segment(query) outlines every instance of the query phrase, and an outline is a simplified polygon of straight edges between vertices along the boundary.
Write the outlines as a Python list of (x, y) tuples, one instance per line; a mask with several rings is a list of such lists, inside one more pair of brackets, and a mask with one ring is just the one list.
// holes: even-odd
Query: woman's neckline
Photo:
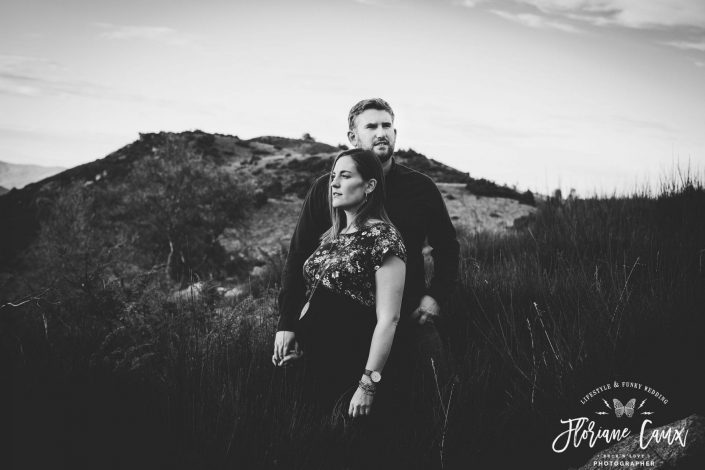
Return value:
[(359, 233), (367, 229), (380, 224), (384, 223), (384, 221), (380, 220), (381, 221), (371, 223), (369, 222), (364, 226), (360, 228), (357, 228), (355, 231), (343, 233), (338, 234), (342, 236), (353, 235)]

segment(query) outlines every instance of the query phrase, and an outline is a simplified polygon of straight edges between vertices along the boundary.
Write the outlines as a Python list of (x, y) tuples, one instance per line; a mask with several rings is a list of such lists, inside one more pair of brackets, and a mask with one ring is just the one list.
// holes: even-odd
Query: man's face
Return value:
[(387, 111), (374, 109), (368, 109), (359, 114), (355, 119), (355, 126), (354, 130), (348, 132), (348, 136), (351, 143), (354, 147), (372, 151), (378, 157), (382, 163), (388, 161), (391, 157), (394, 151), (396, 136), (396, 130), (394, 126), (392, 117)]

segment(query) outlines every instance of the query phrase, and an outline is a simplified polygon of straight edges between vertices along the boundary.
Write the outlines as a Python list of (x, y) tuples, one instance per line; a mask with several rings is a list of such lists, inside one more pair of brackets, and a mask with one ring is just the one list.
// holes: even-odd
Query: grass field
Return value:
[[(525, 229), (504, 235), (461, 234), (461, 284), (444, 309), (440, 330), (447, 340), (455, 373), (451, 381), (412, 396), (413, 409), (403, 415), (383, 445), (390, 453), (398, 449), (398, 468), (565, 468), (581, 465), (597, 448), (555, 455), (549, 445), (560, 428), (559, 419), (579, 414), (579, 398), (599, 384), (615, 380), (634, 380), (664, 391), (671, 403), (660, 424), (703, 410), (704, 387), (698, 381), (705, 336), (705, 193), (700, 182), (684, 177), (663, 186), (658, 195), (639, 194), (624, 198), (550, 200), (542, 204)], [(237, 302), (208, 295), (193, 301), (170, 302), (162, 282), (147, 275), (128, 285), (108, 278), (97, 288), (67, 292), (53, 291), (16, 307), (5, 304), (0, 310), (0, 342), (3, 364), (13, 386), (7, 399), (12, 406), (14, 468), (344, 468), (349, 435), (342, 425), (310, 413), (301, 399), (298, 368), (273, 369), (270, 359), (277, 318), (275, 281), (252, 286), (253, 295)]]

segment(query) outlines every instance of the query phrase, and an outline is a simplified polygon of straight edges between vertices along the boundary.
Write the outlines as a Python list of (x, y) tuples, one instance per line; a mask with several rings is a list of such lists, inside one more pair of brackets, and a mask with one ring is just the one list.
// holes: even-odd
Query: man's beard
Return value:
[(387, 143), (386, 142), (387, 148), (386, 152), (382, 153), (378, 153), (374, 144), (371, 150), (378, 158), (381, 163), (386, 163), (392, 156), (394, 152), (394, 146), (388, 142)]

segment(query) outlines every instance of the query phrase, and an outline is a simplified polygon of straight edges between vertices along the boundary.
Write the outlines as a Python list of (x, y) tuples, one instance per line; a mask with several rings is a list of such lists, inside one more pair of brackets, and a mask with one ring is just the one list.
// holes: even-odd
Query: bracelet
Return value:
[(376, 391), (376, 387), (375, 385), (366, 383), (361, 380), (360, 379), (358, 386), (366, 395), (374, 395)]

